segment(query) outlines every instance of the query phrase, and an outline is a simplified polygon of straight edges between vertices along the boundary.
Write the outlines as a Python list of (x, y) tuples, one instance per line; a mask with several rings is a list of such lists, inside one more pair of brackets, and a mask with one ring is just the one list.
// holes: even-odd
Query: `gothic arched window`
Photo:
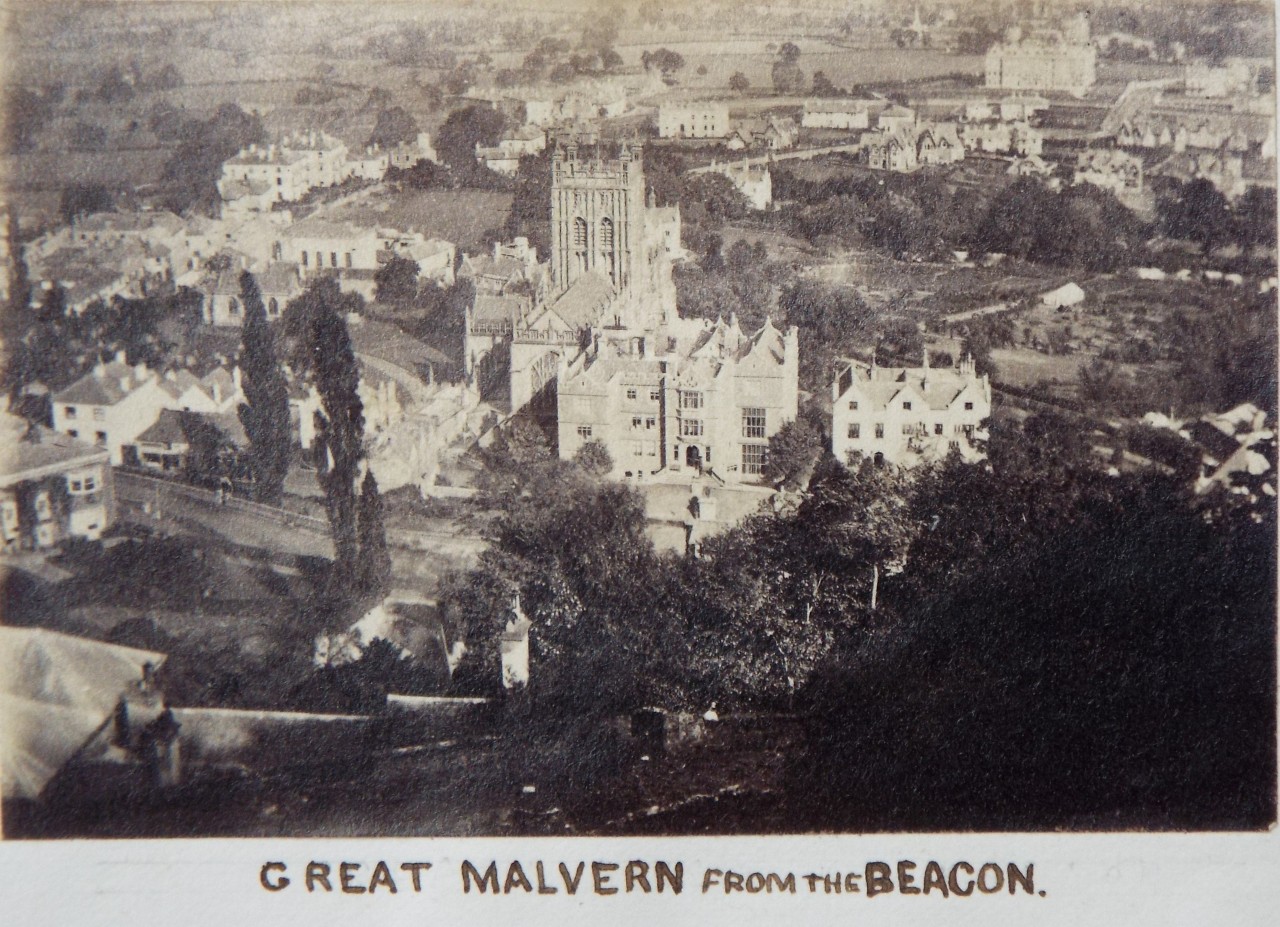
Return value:
[(612, 220), (607, 217), (601, 220), (600, 231), (600, 248), (602, 259), (608, 268), (610, 276), (616, 284), (617, 278), (614, 226)]
[(574, 219), (574, 233), (573, 238), (575, 259), (579, 273), (587, 270), (587, 243), (588, 237), (586, 220), (581, 217)]

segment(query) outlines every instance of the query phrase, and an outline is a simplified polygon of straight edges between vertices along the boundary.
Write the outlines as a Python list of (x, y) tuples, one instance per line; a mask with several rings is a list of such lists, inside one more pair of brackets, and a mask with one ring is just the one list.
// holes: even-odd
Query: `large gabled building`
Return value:
[(942, 459), (954, 450), (969, 460), (981, 459), (981, 425), (991, 414), (992, 397), (989, 377), (977, 375), (972, 358), (966, 358), (954, 367), (931, 368), (926, 357), (923, 367), (882, 367), (853, 360), (839, 372), (832, 386), (832, 453), (843, 462), (865, 459), (907, 467), (926, 461)]
[(586, 444), (597, 440), (610, 452), (616, 477), (643, 479), (665, 474), (714, 474), (726, 483), (761, 482), (770, 438), (796, 417), (798, 392), (798, 334), (794, 327), (783, 334), (769, 322), (753, 333), (743, 333), (735, 316), (727, 322), (678, 318), (642, 339), (610, 343), (607, 332), (563, 374), (557, 399), (560, 457), (571, 458)]

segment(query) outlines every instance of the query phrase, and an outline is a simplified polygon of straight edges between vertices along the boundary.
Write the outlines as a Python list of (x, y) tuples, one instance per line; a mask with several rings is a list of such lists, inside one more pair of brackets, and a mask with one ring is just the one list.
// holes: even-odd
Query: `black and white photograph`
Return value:
[[(1246, 0), (435, 0), (2, 2), (0, 142), (0, 824), (5, 842), (160, 838), (649, 837), (894, 834), (1268, 832), (1277, 822), (1277, 215), (1275, 6)], [(1030, 888), (1032, 876), (1012, 862), (978, 883), (981, 894)], [(925, 893), (961, 890), (920, 862)]]

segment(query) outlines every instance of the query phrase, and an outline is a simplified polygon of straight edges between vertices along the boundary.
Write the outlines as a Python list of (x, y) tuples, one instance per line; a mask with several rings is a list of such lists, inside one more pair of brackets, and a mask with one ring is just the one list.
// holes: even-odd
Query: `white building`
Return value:
[(728, 137), (732, 128), (727, 104), (713, 101), (679, 102), (662, 103), (659, 107), (658, 122), (659, 138), (718, 139)]
[(434, 147), (429, 133), (420, 132), (414, 141), (405, 142), (390, 149), (389, 154), (390, 166), (399, 169), (411, 168), (419, 161), (423, 160), (434, 163), (439, 161), (438, 155)]
[(867, 104), (862, 101), (842, 99), (817, 99), (805, 101), (801, 124), (805, 128), (811, 128), (845, 130), (864, 130), (870, 127), (870, 118)]
[(771, 173), (767, 165), (744, 163), (713, 164), (709, 171), (713, 173), (718, 173), (728, 178), (747, 200), (753, 209), (764, 211), (769, 209), (772, 204), (772, 182)]
[(977, 460), (984, 456), (979, 444), (986, 436), (981, 429), (982, 422), (990, 416), (992, 397), (988, 376), (977, 376), (971, 357), (952, 368), (930, 368), (926, 351), (925, 366), (918, 368), (888, 368), (852, 361), (837, 376), (832, 387), (832, 453), (846, 464), (860, 458), (907, 467), (923, 462), (942, 459), (955, 450), (967, 460)]
[(907, 107), (896, 104), (892, 104), (881, 111), (877, 118), (877, 129), (887, 132), (906, 131), (916, 126), (917, 120), (917, 115), (915, 111)]
[(272, 204), (296, 201), (312, 189), (338, 185), (352, 175), (347, 146), (322, 132), (311, 130), (288, 136), (278, 144), (251, 145), (224, 163), (218, 187), (225, 209), (235, 214), (267, 210)]
[(538, 154), (546, 148), (546, 134), (544, 130), (533, 125), (526, 125), (516, 130), (498, 141), (495, 146), (486, 146), (476, 145), (476, 158), (478, 162), (493, 171), (509, 176), (514, 176), (518, 171), (521, 158)]
[(742, 333), (735, 316), (729, 322), (679, 319), (648, 335), (611, 343), (606, 332), (596, 348), (572, 362), (561, 379), (558, 403), (560, 455), (571, 459), (583, 445), (596, 440), (605, 446), (613, 461), (615, 477), (644, 478), (664, 473), (713, 472), (729, 483), (761, 482), (770, 437), (797, 415), (798, 333), (794, 328), (782, 334), (768, 320), (757, 333)]
[(1020, 28), (1009, 29), (1003, 42), (995, 44), (988, 50), (985, 60), (985, 86), (989, 88), (1067, 93), (1081, 98), (1096, 82), (1097, 49), (1090, 41), (1087, 17), (1075, 17), (1063, 30), (1040, 30), (1024, 36)]

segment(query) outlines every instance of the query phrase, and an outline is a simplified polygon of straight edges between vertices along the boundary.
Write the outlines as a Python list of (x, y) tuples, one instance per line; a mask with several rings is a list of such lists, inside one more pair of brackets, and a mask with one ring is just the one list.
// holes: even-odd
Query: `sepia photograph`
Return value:
[[(0, 796), (4, 839), (586, 837), (950, 833), (1267, 833), (1277, 822), (1277, 214), (1275, 5), (1245, 0), (388, 0), (72, 0), (2, 0), (0, 35)], [(1034, 876), (1012, 861), (977, 887), (1012, 894)], [(958, 887), (920, 862), (926, 892)], [(675, 869), (658, 862), (644, 878), (675, 883)]]

